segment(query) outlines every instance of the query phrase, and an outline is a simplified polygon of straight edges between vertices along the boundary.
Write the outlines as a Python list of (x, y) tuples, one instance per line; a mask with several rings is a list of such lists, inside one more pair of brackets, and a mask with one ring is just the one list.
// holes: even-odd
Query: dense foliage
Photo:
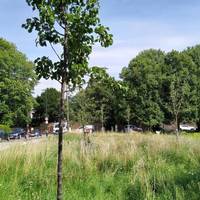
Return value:
[(36, 82), (36, 76), (34, 70), (34, 65), (27, 59), (25, 55), (18, 51), (16, 47), (12, 44), (1, 38), (0, 39), (0, 123), (13, 126), (22, 126), (29, 122), (30, 122), (30, 116), (29, 114), (34, 104), (34, 100), (32, 96), (32, 91)]
[(117, 81), (113, 78), (108, 75), (105, 69), (101, 69), (102, 76), (97, 76), (91, 77), (85, 89), (81, 89), (75, 96), (71, 98), (70, 104), (71, 110), (71, 118), (72, 122), (81, 122), (82, 125), (91, 124), (96, 124), (96, 129), (100, 130), (103, 128), (110, 129), (114, 129), (115, 124), (119, 124), (123, 121), (125, 121), (124, 116), (123, 116), (126, 108), (125, 99), (126, 87), (121, 81)]
[[(37, 10), (35, 17), (29, 18), (25, 21), (27, 22), (21, 26), (29, 32), (36, 31), (37, 35), (36, 44), (37, 44), (43, 47), (49, 45), (55, 53), (57, 55), (58, 61), (52, 61), (52, 59), (46, 56), (43, 56), (35, 60), (36, 66), (36, 71), (39, 76), (48, 79), (50, 78), (59, 81), (61, 85), (60, 108), (59, 119), (58, 160), (58, 183), (57, 200), (62, 200), (62, 152), (63, 130), (63, 126), (65, 110), (64, 100), (66, 89), (69, 88), (70, 84), (74, 86), (81, 84), (85, 75), (91, 72), (88, 63), (89, 56), (92, 52), (92, 48), (95, 43), (99, 43), (103, 47), (107, 47), (111, 45), (113, 41), (112, 39), (112, 35), (108, 33), (109, 29), (101, 24), (99, 16), (99, 0), (30, 0), (26, 0), (26, 1), (33, 11)], [(57, 46), (61, 49), (61, 54), (56, 50)]]
[(43, 92), (42, 91), (41, 95), (36, 97), (36, 103), (37, 103), (34, 110), (34, 116), (33, 114), (34, 120), (34, 124), (35, 122), (38, 126), (41, 122), (42, 124), (45, 120), (45, 117), (48, 117), (48, 121), (51, 122), (58, 122), (59, 114), (59, 106), (60, 92), (53, 88), (48, 88)]
[[(166, 53), (160, 50), (151, 49), (143, 51), (130, 61), (129, 66), (122, 69), (120, 76), (122, 80), (118, 81), (108, 75), (103, 78), (99, 79), (96, 77), (90, 80), (86, 88), (79, 93), (72, 99), (72, 109), (77, 107), (77, 97), (79, 100), (79, 105), (81, 101), (80, 98), (84, 96), (83, 102), (88, 102), (89, 106), (84, 106), (84, 112), (88, 117), (87, 123), (100, 124), (104, 124), (109, 131), (117, 125), (121, 127), (128, 123), (137, 125), (149, 130), (156, 129), (163, 124), (175, 124), (177, 130), (180, 123), (196, 123), (199, 127), (200, 123), (200, 106), (200, 82), (200, 46), (196, 46), (185, 50), (183, 52), (173, 51)], [(80, 109), (75, 109), (76, 113), (80, 111)], [(75, 120), (78, 121), (75, 115)]]
[[(35, 60), (36, 66), (36, 71), (39, 76), (47, 79), (50, 78), (57, 80), (61, 82), (64, 76), (64, 80), (67, 84), (71, 83), (74, 85), (80, 84), (85, 74), (89, 73), (88, 58), (92, 51), (92, 46), (96, 43), (100, 43), (102, 47), (107, 47), (113, 43), (112, 35), (108, 33), (109, 29), (101, 24), (99, 16), (99, 0), (74, 0), (70, 1), (66, 0), (65, 1), (59, 0), (60, 1), (50, 0), (26, 0), (28, 5), (32, 7), (33, 11), (37, 10), (38, 12), (35, 17), (27, 19), (25, 24), (21, 25), (30, 32), (36, 31), (38, 35), (35, 43), (43, 47), (48, 45), (52, 47), (58, 58), (58, 61), (54, 62), (48, 57), (44, 56)], [(61, 53), (56, 52), (59, 47), (63, 49)]]

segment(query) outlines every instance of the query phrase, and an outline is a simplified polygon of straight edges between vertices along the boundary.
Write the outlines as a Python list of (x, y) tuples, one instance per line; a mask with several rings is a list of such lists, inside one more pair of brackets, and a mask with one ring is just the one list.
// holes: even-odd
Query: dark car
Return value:
[(125, 132), (135, 132), (133, 131), (138, 132), (142, 132), (143, 130), (143, 129), (138, 127), (134, 125), (126, 125), (125, 128)]
[(38, 137), (42, 136), (41, 131), (38, 129), (36, 129), (28, 136), (33, 137)]
[(14, 128), (12, 132), (9, 137), (11, 138), (9, 139), (20, 139), (20, 138), (25, 136), (25, 130), (22, 128)]

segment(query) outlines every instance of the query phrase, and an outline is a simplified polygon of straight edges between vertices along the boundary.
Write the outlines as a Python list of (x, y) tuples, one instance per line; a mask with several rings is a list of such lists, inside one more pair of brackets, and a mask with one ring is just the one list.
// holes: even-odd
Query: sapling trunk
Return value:
[[(57, 188), (57, 200), (62, 200), (62, 157), (63, 135), (63, 126), (65, 106), (64, 106), (66, 87), (71, 83), (75, 86), (80, 85), (80, 82), (90, 70), (89, 66), (87, 65), (89, 56), (92, 52), (92, 46), (98, 41), (103, 47), (107, 47), (113, 44), (112, 34), (107, 33), (108, 28), (103, 26), (100, 22), (98, 14), (99, 7), (99, 3), (97, 0), (91, 1), (78, 1), (74, 0), (68, 1), (65, 0), (49, 1), (27, 0), (28, 5), (32, 7), (33, 10), (37, 10), (37, 17), (29, 18), (25, 21), (27, 22), (21, 26), (30, 32), (36, 31), (37, 35), (36, 44), (43, 47), (49, 44), (60, 61), (53, 62), (49, 57), (44, 56), (35, 60), (36, 67), (36, 71), (40, 78), (44, 78), (46, 79), (50, 78), (61, 82), (61, 93), (60, 108), (58, 150), (58, 158), (57, 179), (58, 183)], [(60, 55), (53, 46), (60, 45), (63, 47), (63, 51)], [(69, 118), (68, 123), (69, 125)]]
[[(60, 107), (60, 111), (59, 126), (59, 130), (58, 149), (58, 154), (57, 179), (57, 200), (62, 200), (62, 160), (63, 154), (62, 156), (63, 142), (63, 126), (65, 110), (65, 95), (67, 87), (66, 75), (68, 67), (68, 57), (69, 53), (68, 46), (68, 27), (66, 22), (64, 30), (64, 38), (63, 49), (64, 55), (63, 53), (64, 59), (64, 60), (62, 68), (63, 73), (61, 83), (61, 90)], [(63, 12), (67, 13), (67, 10), (64, 6), (63, 8)]]
[(60, 112), (59, 127), (58, 144), (58, 154), (57, 171), (57, 200), (62, 200), (62, 159), (63, 157), (62, 153), (63, 147), (63, 124), (64, 120), (65, 102), (65, 98), (66, 82), (64, 81), (62, 81), (61, 86), (61, 90), (60, 107)]

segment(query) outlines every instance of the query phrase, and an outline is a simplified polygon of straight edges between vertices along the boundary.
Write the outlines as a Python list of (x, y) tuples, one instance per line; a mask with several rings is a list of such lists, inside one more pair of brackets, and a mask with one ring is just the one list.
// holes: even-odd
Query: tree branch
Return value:
[(58, 82), (61, 84), (63, 83), (59, 80), (55, 80)]
[(60, 56), (58, 54), (55, 49), (51, 43), (50, 41), (49, 43), (52, 49), (60, 61), (62, 60)]
[(61, 36), (64, 36), (64, 34), (63, 34), (58, 31), (54, 29), (55, 32)]
[(61, 28), (64, 29), (66, 28), (57, 20), (56, 21)]

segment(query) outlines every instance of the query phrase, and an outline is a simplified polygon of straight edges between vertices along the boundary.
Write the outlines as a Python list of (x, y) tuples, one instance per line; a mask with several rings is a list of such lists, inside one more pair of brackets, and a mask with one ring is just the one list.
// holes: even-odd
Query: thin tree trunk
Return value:
[(66, 82), (62, 81), (61, 88), (60, 109), (60, 115), (59, 124), (58, 147), (58, 154), (57, 171), (57, 200), (62, 200), (62, 162), (63, 154), (62, 156), (63, 144), (63, 128), (65, 105), (64, 103), (65, 99)]
[[(62, 156), (63, 142), (63, 126), (64, 122), (65, 106), (65, 95), (68, 82), (67, 75), (67, 71), (69, 62), (68, 53), (68, 28), (67, 23), (65, 24), (64, 37), (63, 54), (64, 60), (62, 68), (63, 73), (61, 83), (61, 89), (60, 108), (59, 129), (58, 149), (58, 154), (57, 173), (57, 200), (61, 200), (63, 199), (62, 194), (62, 160), (63, 154)], [(67, 14), (67, 9), (63, 7), (63, 9)]]

